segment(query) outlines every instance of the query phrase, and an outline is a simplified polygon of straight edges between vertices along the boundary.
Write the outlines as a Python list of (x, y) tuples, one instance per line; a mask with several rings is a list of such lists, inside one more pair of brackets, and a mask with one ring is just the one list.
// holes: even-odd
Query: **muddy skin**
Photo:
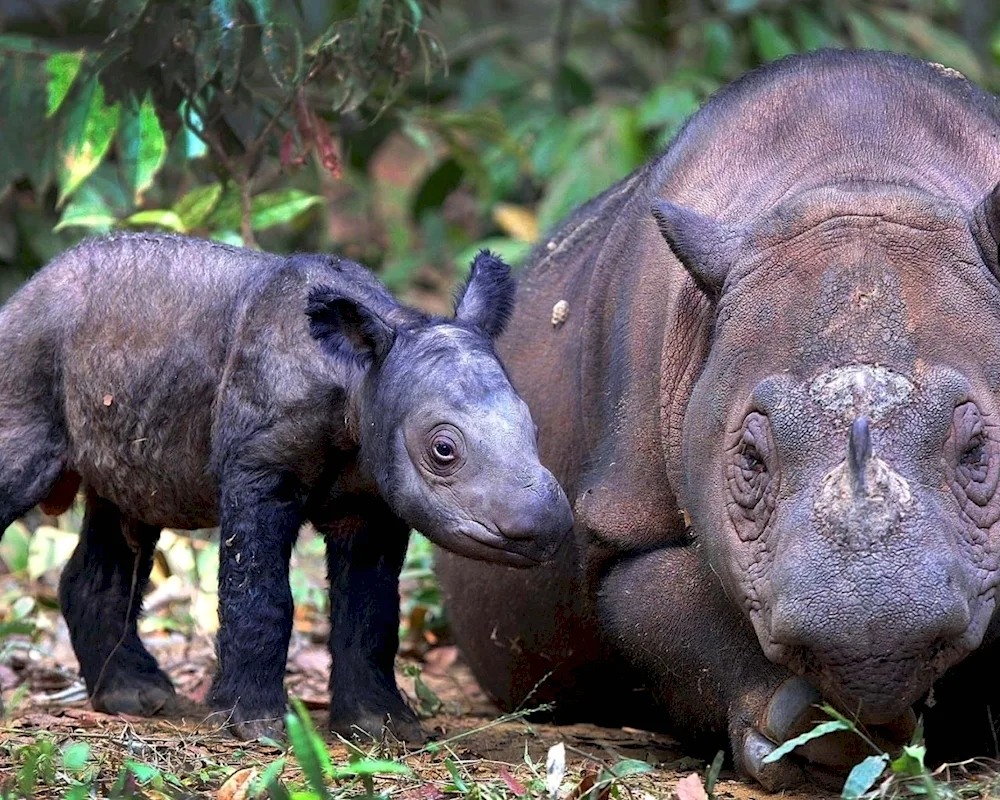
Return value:
[(331, 604), (331, 727), (340, 733), (379, 736), (387, 724), (399, 738), (420, 740), (420, 726), (398, 691), (391, 666), (398, 644), (398, 578), (411, 526), (465, 557), (514, 566), (534, 565), (550, 557), (573, 525), (567, 498), (538, 458), (534, 423), (494, 353), (493, 342), (511, 314), (514, 286), (506, 264), (484, 251), (476, 258), (451, 320), (430, 317), (398, 304), (367, 270), (352, 262), (321, 255), (274, 256), (181, 237), (139, 234), (90, 240), (60, 256), (23, 287), (0, 311), (0, 531), (38, 503), (55, 513), (69, 505), (82, 481), (88, 496), (80, 544), (63, 573), (58, 593), (84, 679), (97, 710), (149, 715), (171, 707), (175, 690), (137, 636), (136, 623), (160, 528), (220, 527), (218, 670), (209, 700), (241, 739), (279, 732), (285, 708), (283, 681), (293, 610), (288, 578), (290, 552), (303, 522), (310, 521), (326, 537)]
[(576, 518), (575, 535), (552, 564), (531, 575), (505, 570), (489, 572), (459, 557), (441, 556), (438, 569), (455, 635), (482, 686), (504, 707), (555, 701), (559, 717), (651, 726), (710, 747), (725, 737), (737, 767), (773, 790), (814, 774), (833, 775), (858, 759), (857, 742), (824, 738), (773, 765), (762, 760), (777, 744), (809, 726), (820, 696), (855, 717), (886, 743), (904, 742), (922, 713), (932, 757), (993, 756), (998, 714), (996, 588), (1000, 573), (1000, 336), (1000, 273), (997, 262), (1000, 207), (1000, 104), (953, 71), (891, 54), (822, 52), (769, 64), (718, 93), (687, 125), (665, 154), (579, 210), (537, 249), (520, 284), (517, 313), (498, 349), (539, 424), (541, 456), (568, 492)]

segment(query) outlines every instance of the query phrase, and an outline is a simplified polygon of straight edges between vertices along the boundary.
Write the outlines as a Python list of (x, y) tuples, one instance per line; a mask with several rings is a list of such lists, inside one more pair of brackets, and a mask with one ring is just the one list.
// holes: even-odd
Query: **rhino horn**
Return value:
[(688, 208), (663, 199), (657, 199), (652, 205), (652, 212), (661, 234), (676, 257), (691, 275), (700, 289), (712, 297), (718, 297), (721, 293), (727, 275), (736, 258), (744, 237), (740, 231)]
[(868, 416), (860, 416), (853, 421), (848, 438), (848, 454), (847, 461), (854, 489), (857, 495), (862, 495), (866, 492), (865, 477), (866, 470), (872, 451)]

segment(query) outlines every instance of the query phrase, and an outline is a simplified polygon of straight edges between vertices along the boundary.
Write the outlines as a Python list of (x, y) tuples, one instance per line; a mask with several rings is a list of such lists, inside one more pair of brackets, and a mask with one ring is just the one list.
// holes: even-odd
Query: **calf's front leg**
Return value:
[(233, 734), (242, 740), (280, 734), (286, 703), (284, 677), (293, 617), (293, 605), (289, 581), (289, 558), (302, 521), (304, 494), (296, 478), (285, 473), (250, 469), (237, 465), (225, 468), (221, 486), (220, 528), (218, 668), (209, 698), (212, 707), (227, 713)]
[(373, 502), (358, 513), (318, 524), (326, 540), (331, 614), (330, 650), (332, 659), (330, 729), (344, 736), (364, 735), (379, 739), (385, 727), (401, 740), (420, 742), (424, 737), (417, 718), (401, 696), (395, 680), (394, 661), (398, 649), (399, 601), (398, 579), (404, 561), (410, 529), (380, 502)]

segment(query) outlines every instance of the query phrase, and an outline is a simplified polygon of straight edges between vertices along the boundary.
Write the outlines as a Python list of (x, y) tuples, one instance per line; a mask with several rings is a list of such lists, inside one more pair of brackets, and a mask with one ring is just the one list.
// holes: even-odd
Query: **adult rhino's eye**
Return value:
[(749, 481), (754, 479), (756, 475), (767, 468), (762, 457), (752, 442), (744, 441), (741, 453), (741, 468), (744, 478)]
[(756, 538), (765, 528), (774, 505), (777, 487), (776, 458), (769, 420), (757, 411), (746, 416), (742, 429), (730, 449), (731, 457), (726, 467), (727, 484), (731, 500), (727, 503), (730, 513), (730, 517), (740, 537), (746, 540)]
[(976, 470), (983, 470), (988, 464), (988, 457), (986, 453), (985, 442), (982, 436), (977, 436), (967, 444), (961, 458), (961, 466), (967, 469)]
[(997, 445), (991, 435), (991, 427), (977, 405), (972, 402), (966, 402), (954, 408), (952, 426), (946, 450), (947, 473), (950, 485), (964, 512), (980, 527), (990, 527), (1000, 519), (1000, 504), (993, 502), (1000, 477), (1000, 459), (995, 458)]

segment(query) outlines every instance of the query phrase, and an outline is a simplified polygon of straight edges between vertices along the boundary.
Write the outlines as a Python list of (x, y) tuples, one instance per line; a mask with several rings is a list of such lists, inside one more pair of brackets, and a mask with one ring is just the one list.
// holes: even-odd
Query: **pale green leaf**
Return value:
[(75, 772), (83, 769), (89, 761), (91, 756), (91, 749), (89, 743), (85, 742), (75, 742), (64, 748), (62, 754), (63, 766), (66, 770)]
[(68, 94), (80, 70), (83, 59), (83, 52), (56, 53), (46, 60), (45, 67), (48, 75), (47, 90), (47, 106), (46, 117), (52, 117), (60, 107)]
[(137, 204), (141, 202), (143, 193), (152, 185), (155, 177), (165, 161), (167, 153), (166, 139), (155, 110), (151, 95), (147, 93), (141, 104), (135, 105), (125, 111), (118, 137), (121, 168), (133, 202)]
[(125, 767), (132, 773), (140, 784), (153, 783), (162, 781), (162, 775), (158, 769), (150, 765), (130, 760), (125, 762)]
[(649, 773), (655, 771), (655, 768), (647, 762), (642, 760), (625, 758), (620, 760), (611, 767), (606, 770), (610, 775), (616, 778), (623, 778), (633, 775)]
[(30, 535), (26, 527), (21, 522), (14, 522), (6, 530), (0, 539), (0, 558), (6, 565), (9, 571), (15, 573), (27, 570), (30, 539)]
[(70, 228), (83, 228), (93, 231), (107, 231), (116, 223), (116, 217), (99, 193), (95, 191), (87, 191), (85, 186), (84, 190), (77, 192), (63, 210), (58, 223), (54, 226), (53, 230), (58, 231)]
[(292, 698), (292, 703), (297, 713), (290, 711), (286, 714), (285, 720), (286, 728), (295, 758), (305, 777), (310, 789), (322, 800), (329, 798), (329, 794), (326, 788), (320, 753), (326, 753), (325, 746), (322, 740), (305, 726), (303, 716), (307, 719), (308, 715), (300, 703), (296, 703), (297, 698)]
[(893, 773), (912, 777), (921, 775), (925, 770), (925, 763), (926, 747), (922, 745), (907, 745), (900, 756), (891, 762), (891, 768)]
[(478, 252), (483, 248), (488, 249), (509, 264), (515, 266), (519, 265), (531, 251), (532, 245), (526, 242), (505, 237), (493, 237), (479, 241), (456, 254), (455, 258), (456, 270), (463, 275), (467, 274), (473, 260)]
[(859, 11), (847, 10), (845, 16), (853, 43), (856, 47), (870, 49), (885, 50), (898, 49), (891, 37), (887, 36), (872, 19), (871, 17)]
[(750, 20), (750, 35), (755, 51), (762, 61), (772, 61), (795, 52), (796, 48), (793, 42), (782, 30), (773, 18), (763, 15), (754, 15)]
[(252, 199), (251, 223), (254, 230), (263, 230), (277, 225), (290, 223), (300, 215), (315, 206), (323, 204), (326, 200), (321, 196), (309, 194), (297, 189), (287, 189), (261, 194)]
[(795, 35), (803, 50), (813, 50), (828, 47), (835, 47), (840, 45), (838, 39), (820, 19), (816, 14), (806, 8), (794, 7), (791, 11), (792, 24)]
[(181, 219), (174, 211), (165, 209), (151, 209), (138, 212), (123, 220), (122, 224), (135, 227), (146, 226), (153, 226), (176, 232), (182, 233), (186, 230)]
[(668, 84), (662, 84), (654, 89), (639, 105), (637, 124), (644, 130), (664, 127), (672, 133), (679, 129), (686, 119), (698, 109), (699, 103), (697, 96), (690, 88)]
[(58, 204), (62, 205), (69, 197), (98, 166), (107, 154), (118, 126), (120, 114), (119, 104), (109, 105), (105, 103), (103, 86), (94, 78), (81, 94), (70, 114), (62, 146), (59, 167), (59, 180), (60, 188)]
[(408, 775), (412, 774), (411, 769), (406, 765), (395, 761), (365, 758), (354, 761), (343, 767), (338, 767), (333, 770), (332, 776), (336, 779), (347, 777), (369, 775), (369, 776), (389, 774)]
[(272, 787), (276, 785), (284, 769), (286, 763), (285, 758), (279, 758), (267, 767), (259, 776), (251, 787), (248, 795), (252, 798), (260, 797), (266, 792), (270, 793), (273, 798), (274, 795)]
[(846, 780), (841, 793), (842, 800), (857, 800), (871, 789), (883, 772), (889, 760), (889, 755), (883, 754), (869, 756), (853, 767)]
[(198, 187), (186, 193), (173, 205), (173, 210), (181, 220), (185, 229), (189, 231), (201, 227), (216, 207), (223, 193), (223, 186), (217, 182)]
[(839, 719), (835, 719), (820, 723), (810, 730), (783, 743), (773, 751), (763, 758), (763, 763), (774, 763), (800, 745), (829, 734), (841, 731), (850, 730), (851, 726), (848, 722)]

